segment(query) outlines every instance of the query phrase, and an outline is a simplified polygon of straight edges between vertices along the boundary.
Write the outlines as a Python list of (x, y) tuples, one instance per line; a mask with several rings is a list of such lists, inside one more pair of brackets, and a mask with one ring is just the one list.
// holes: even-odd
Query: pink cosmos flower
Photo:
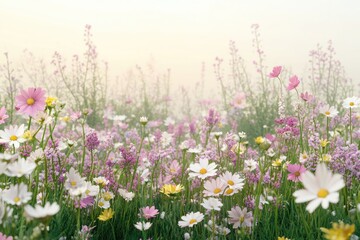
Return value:
[(28, 88), (27, 91), (23, 90), (21, 90), (21, 94), (17, 96), (16, 97), (16, 108), (18, 108), (20, 112), (30, 116), (33, 117), (39, 112), (44, 110), (45, 108), (45, 91), (40, 88)]
[(290, 173), (287, 179), (292, 181), (295, 182), (301, 181), (301, 177), (304, 172), (306, 172), (306, 168), (303, 166), (299, 164), (288, 164), (287, 168)]
[(268, 133), (265, 135), (265, 138), (269, 140), (270, 142), (274, 142), (276, 140), (276, 136)]
[(241, 227), (241, 228), (246, 227), (251, 228), (253, 220), (252, 212), (250, 210), (248, 213), (247, 208), (244, 208), (242, 209), (238, 206), (234, 206), (229, 212), (228, 210), (229, 218), (229, 223), (233, 224), (233, 228), (235, 229)]
[(90, 196), (83, 198), (79, 201), (75, 201), (74, 205), (76, 209), (77, 208), (81, 208), (81, 209), (93, 206), (95, 202), (94, 197)]
[(146, 206), (148, 207), (141, 208), (141, 210), (140, 211), (142, 216), (147, 220), (153, 218), (160, 213), (159, 212), (153, 205), (152, 207)]
[(6, 111), (5, 107), (1, 107), (3, 108), (0, 108), (0, 124), (1, 124), (5, 123), (5, 120), (10, 116), (6, 115)]
[(0, 232), (0, 240), (13, 240), (13, 237), (11, 236), (7, 236), (4, 234)]
[(300, 81), (296, 75), (295, 75), (291, 77), (290, 76), (289, 82), (289, 86), (288, 84), (287, 90), (289, 91), (294, 89), (299, 85)]
[(306, 102), (309, 101), (313, 99), (313, 96), (311, 95), (307, 92), (303, 93), (301, 93), (300, 96), (302, 100)]
[(281, 66), (275, 66), (272, 71), (269, 75), (270, 78), (276, 78), (280, 75), (282, 68)]
[(245, 107), (246, 105), (246, 95), (243, 93), (237, 93), (234, 97), (234, 98), (231, 104), (234, 108), (241, 109)]
[(168, 166), (165, 166), (165, 168), (166, 172), (170, 175), (174, 175), (175, 176), (180, 174), (181, 172), (181, 167), (177, 160), (173, 160), (168, 168)]

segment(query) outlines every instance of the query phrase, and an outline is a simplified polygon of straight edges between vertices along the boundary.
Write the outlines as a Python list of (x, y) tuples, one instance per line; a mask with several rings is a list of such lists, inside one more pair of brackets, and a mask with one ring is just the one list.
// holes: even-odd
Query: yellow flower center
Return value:
[(104, 203), (103, 202), (99, 202), (98, 204), (100, 207), (104, 206)]
[(240, 216), (239, 221), (241, 223), (245, 222), (244, 221), (244, 216)]
[(352, 108), (355, 104), (354, 102), (350, 102), (349, 104)]
[(19, 138), (17, 136), (13, 135), (11, 136), (10, 137), (11, 142), (12, 141), (15, 141)]
[(197, 222), (197, 220), (195, 219), (191, 219), (189, 222), (189, 224), (193, 224)]
[(16, 203), (20, 202), (20, 198), (19, 197), (15, 197), (14, 200), (15, 204)]
[(206, 174), (207, 172), (208, 171), (204, 168), (203, 167), (200, 171), (200, 174)]
[(331, 158), (332, 157), (328, 154), (326, 154), (322, 156), (322, 161), (326, 162), (330, 162)]
[(318, 197), (320, 198), (324, 198), (329, 194), (328, 190), (324, 189), (320, 189), (317, 194)]
[(90, 194), (90, 190), (87, 189), (85, 192), (86, 195), (89, 195)]
[(112, 197), (110, 193), (109, 192), (105, 192), (103, 195), (104, 200), (109, 201), (111, 198), (112, 200)]
[(176, 170), (174, 168), (170, 168), (170, 172), (172, 173), (176, 173)]
[(36, 102), (35, 101), (33, 98), (28, 98), (27, 100), (27, 104), (31, 106), (32, 105)]
[(327, 112), (326, 110), (325, 115), (329, 116), (331, 114), (328, 110)]
[(77, 182), (76, 184), (76, 181), (71, 181), (70, 183), (72, 187), (76, 186)]
[(233, 186), (234, 184), (235, 183), (231, 180), (229, 180), (227, 181), (228, 185)]
[(215, 188), (213, 192), (215, 194), (217, 194), (221, 192), (221, 189), (219, 188)]
[(295, 177), (299, 177), (300, 175), (300, 171), (299, 173), (298, 171), (294, 173)]
[(229, 195), (230, 194), (232, 194), (234, 190), (229, 188), (230, 189), (227, 189), (225, 193)]

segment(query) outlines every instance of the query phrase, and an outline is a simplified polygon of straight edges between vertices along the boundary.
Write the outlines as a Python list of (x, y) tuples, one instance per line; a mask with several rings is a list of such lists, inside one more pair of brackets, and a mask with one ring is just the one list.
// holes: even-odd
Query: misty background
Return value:
[[(109, 79), (114, 82), (118, 77), (123, 78), (130, 69), (137, 65), (145, 68), (151, 65), (155, 72), (164, 73), (171, 69), (171, 86), (189, 86), (203, 78), (207, 88), (216, 91), (218, 84), (213, 73), (213, 66), (215, 57), (223, 58), (226, 66), (229, 55), (229, 41), (234, 40), (250, 74), (250, 78), (257, 78), (252, 62), (256, 57), (255, 48), (252, 47), (252, 24), (259, 24), (259, 29), (262, 48), (265, 52), (265, 65), (270, 73), (273, 66), (282, 65), (302, 78), (307, 78), (309, 51), (316, 48), (318, 43), (326, 49), (328, 40), (332, 40), (337, 57), (345, 68), (347, 75), (357, 83), (360, 78), (360, 16), (360, 2), (355, 0), (310, 0), (240, 1), (230, 0), (224, 1), (202, 0), (194, 1), (156, 0), (114, 1), (76, 0), (51, 1), (41, 0), (32, 1), (18, 0), (10, 1), (0, 0), (0, 53), (7, 52), (12, 62), (21, 64), (24, 49), (31, 51), (37, 58), (41, 58), (50, 63), (52, 55), (56, 50), (69, 61), (74, 54), (81, 55), (84, 51), (84, 27), (87, 23), (92, 26), (93, 41), (99, 54), (99, 59), (109, 62)], [(0, 62), (4, 62), (3, 54), (0, 56)]]

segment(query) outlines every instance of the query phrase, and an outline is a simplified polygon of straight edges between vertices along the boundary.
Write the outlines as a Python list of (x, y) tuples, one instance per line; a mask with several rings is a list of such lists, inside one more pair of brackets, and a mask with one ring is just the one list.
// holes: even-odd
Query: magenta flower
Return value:
[(289, 82), (289, 86), (288, 84), (287, 90), (289, 91), (294, 89), (299, 85), (300, 81), (296, 75), (295, 75), (291, 77), (290, 76)]
[(154, 206), (150, 207), (148, 206), (143, 208), (140, 211), (142, 216), (147, 220), (153, 218), (160, 213), (159, 212)]
[(275, 66), (272, 71), (269, 75), (270, 78), (276, 78), (280, 75), (282, 68), (281, 66)]
[(302, 175), (306, 170), (307, 169), (303, 166), (299, 164), (288, 164), (287, 168), (290, 173), (287, 179), (292, 181), (295, 182), (301, 181), (301, 177)]
[(75, 208), (81, 208), (81, 209), (93, 206), (95, 202), (94, 197), (90, 196), (83, 198), (79, 201), (75, 201), (74, 204)]
[(5, 107), (1, 107), (3, 108), (0, 108), (0, 124), (1, 124), (5, 123), (5, 120), (10, 116), (6, 115), (6, 111)]
[(16, 97), (17, 102), (16, 103), (16, 108), (22, 113), (30, 116), (33, 117), (39, 112), (44, 110), (45, 108), (45, 91), (40, 88), (28, 88), (27, 92), (26, 90), (21, 90), (21, 94), (17, 96)]

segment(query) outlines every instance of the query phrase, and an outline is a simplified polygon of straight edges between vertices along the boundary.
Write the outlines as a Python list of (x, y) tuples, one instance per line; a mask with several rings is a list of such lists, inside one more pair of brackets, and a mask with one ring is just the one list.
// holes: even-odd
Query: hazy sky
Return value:
[[(112, 75), (121, 75), (136, 64), (145, 65), (153, 58), (159, 72), (164, 72), (168, 68), (172, 68), (172, 82), (189, 83), (199, 80), (202, 61), (207, 65), (207, 81), (214, 81), (212, 74), (212, 65), (216, 56), (227, 58), (229, 40), (235, 40), (242, 55), (248, 62), (248, 68), (253, 69), (251, 62), (255, 56), (251, 41), (252, 39), (250, 26), (255, 23), (259, 24), (266, 56), (266, 66), (283, 65), (292, 68), (294, 72), (305, 77), (304, 71), (308, 60), (308, 52), (319, 43), (325, 46), (328, 40), (332, 40), (338, 57), (342, 62), (351, 78), (358, 81), (360, 77), (360, 0), (274, 0), (270, 1), (250, 0), (225, 0), (221, 1), (201, 0), (162, 0), (123, 1), (97, 0), (63, 0), (59, 1), (43, 0), (0, 0), (0, 52), (8, 52), (16, 63), (23, 49), (28, 49), (36, 55), (49, 60), (55, 50), (70, 59), (73, 54), (84, 52), (83, 31), (86, 24), (92, 25), (93, 38), (100, 54), (100, 58), (109, 62)], [(0, 64), (5, 59), (0, 56)]]

